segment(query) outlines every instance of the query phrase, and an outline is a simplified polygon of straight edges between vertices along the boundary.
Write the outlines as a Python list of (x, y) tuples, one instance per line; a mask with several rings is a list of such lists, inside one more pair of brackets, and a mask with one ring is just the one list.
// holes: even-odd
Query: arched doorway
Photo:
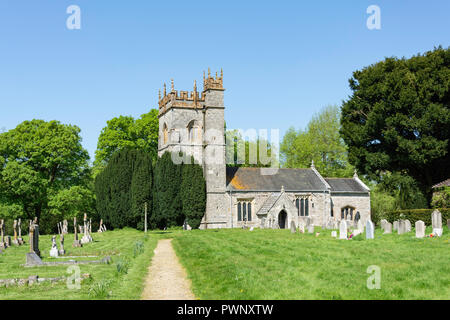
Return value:
[(279, 227), (281, 229), (286, 229), (287, 225), (287, 214), (285, 210), (283, 210), (279, 213), (278, 217), (278, 221)]

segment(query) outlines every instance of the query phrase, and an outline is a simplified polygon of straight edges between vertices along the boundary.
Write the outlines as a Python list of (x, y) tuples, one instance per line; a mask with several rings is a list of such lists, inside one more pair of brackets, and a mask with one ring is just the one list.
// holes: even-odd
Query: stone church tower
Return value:
[(165, 83), (163, 95), (159, 94), (159, 130), (158, 155), (160, 156), (167, 151), (172, 152), (175, 163), (183, 161), (178, 156), (177, 152), (182, 152), (189, 156), (193, 156), (196, 162), (202, 165), (207, 188), (207, 205), (201, 228), (217, 228), (226, 227), (228, 207), (227, 209), (225, 149), (224, 116), (224, 101), (223, 72), (212, 77), (209, 69), (208, 74), (203, 76), (203, 90), (200, 95), (195, 81), (193, 91), (176, 91), (172, 80), (171, 91), (167, 92)]

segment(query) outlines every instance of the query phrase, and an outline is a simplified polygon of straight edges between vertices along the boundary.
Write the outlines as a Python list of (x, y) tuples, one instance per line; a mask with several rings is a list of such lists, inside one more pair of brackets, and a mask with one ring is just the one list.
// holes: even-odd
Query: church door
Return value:
[(286, 211), (282, 210), (279, 214), (278, 219), (279, 227), (280, 229), (284, 229), (286, 228), (287, 220), (287, 215)]

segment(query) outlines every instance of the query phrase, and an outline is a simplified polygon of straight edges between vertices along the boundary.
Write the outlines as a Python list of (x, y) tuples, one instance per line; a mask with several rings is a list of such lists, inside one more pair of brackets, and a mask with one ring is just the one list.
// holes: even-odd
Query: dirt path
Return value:
[(190, 288), (190, 282), (188, 279), (185, 271), (179, 262), (171, 243), (172, 239), (160, 240), (155, 250), (151, 265), (149, 268), (145, 286), (142, 298), (144, 300), (196, 300)]

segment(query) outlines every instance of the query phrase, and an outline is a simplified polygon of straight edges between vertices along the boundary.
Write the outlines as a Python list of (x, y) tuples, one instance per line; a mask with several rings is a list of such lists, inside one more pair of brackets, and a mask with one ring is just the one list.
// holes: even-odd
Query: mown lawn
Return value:
[[(289, 230), (216, 230), (183, 232), (173, 240), (174, 247), (192, 282), (194, 294), (201, 299), (225, 299), (230, 300), (251, 299), (275, 299), (292, 300), (315, 299), (450, 299), (450, 268), (449, 264), (450, 244), (450, 234), (446, 227), (442, 238), (432, 238), (416, 239), (413, 232), (402, 235), (393, 234), (383, 235), (381, 230), (376, 230), (375, 239), (366, 241), (364, 235), (350, 241), (334, 239), (330, 237), (331, 231), (316, 229), (322, 233), (318, 238), (311, 234), (291, 234)], [(373, 265), (379, 266), (381, 271), (381, 289), (367, 289), (367, 280), (372, 275), (367, 273), (368, 267)], [(431, 229), (427, 227), (427, 232), (431, 234)]]
[[(0, 300), (13, 299), (139, 299), (143, 289), (144, 281), (158, 237), (149, 235), (145, 238), (144, 233), (131, 229), (117, 230), (104, 233), (93, 233), (94, 242), (86, 245), (81, 248), (72, 248), (73, 235), (69, 234), (65, 238), (66, 256), (99, 256), (86, 258), (78, 258), (74, 260), (97, 260), (109, 255), (113, 259), (111, 264), (79, 265), (82, 274), (89, 273), (91, 278), (82, 282), (81, 289), (68, 289), (65, 282), (50, 284), (44, 283), (30, 287), (18, 287), (0, 288)], [(20, 247), (12, 247), (5, 250), (0, 256), (0, 279), (17, 278), (26, 278), (32, 275), (37, 275), (42, 278), (66, 276), (71, 276), (66, 273), (68, 266), (47, 266), (28, 268), (22, 266), (25, 262), (25, 255), (29, 250), (28, 237), (24, 237), (26, 244)], [(43, 261), (62, 261), (58, 259), (49, 258), (49, 251), (51, 247), (51, 236), (40, 236), (40, 248)], [(121, 273), (117, 271), (117, 264), (124, 266)], [(139, 247), (138, 242), (143, 243), (143, 250), (134, 250)]]

